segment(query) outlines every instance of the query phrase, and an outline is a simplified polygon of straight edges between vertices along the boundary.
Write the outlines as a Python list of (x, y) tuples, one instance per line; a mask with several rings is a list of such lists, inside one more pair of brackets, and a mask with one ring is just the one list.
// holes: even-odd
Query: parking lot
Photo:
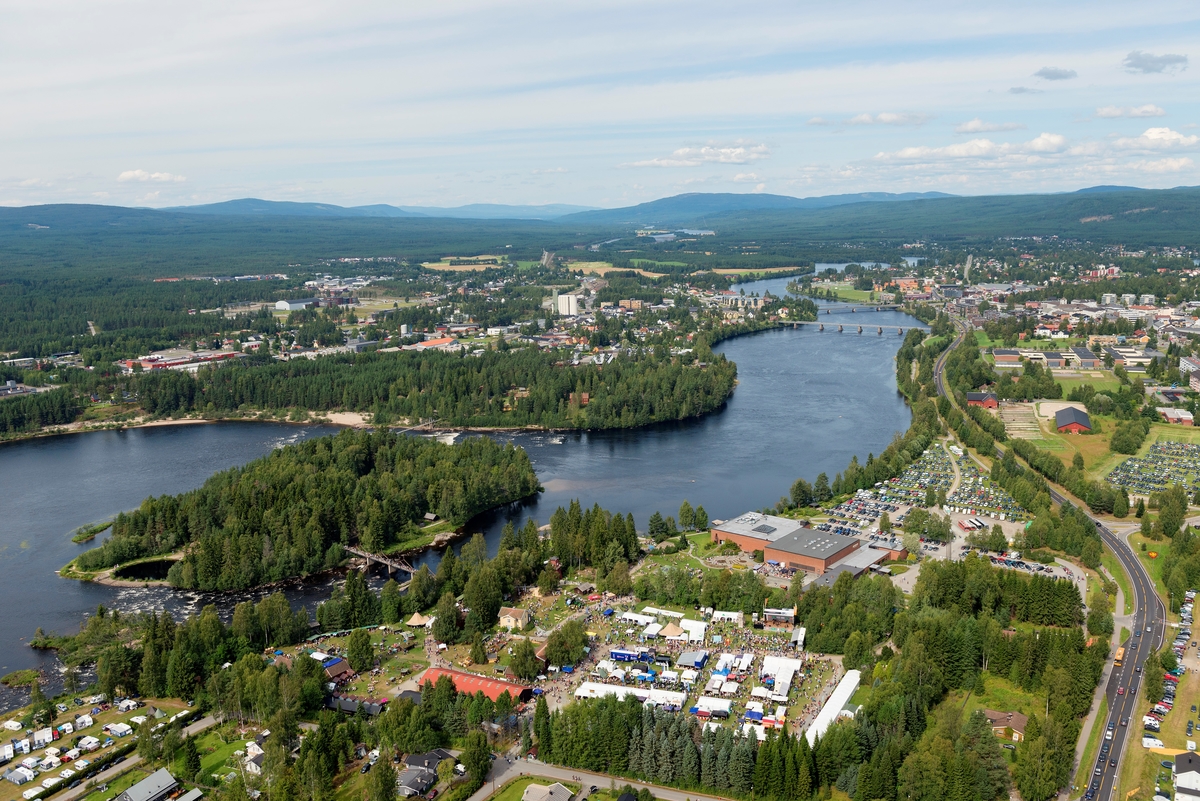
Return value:
[(957, 460), (961, 478), (958, 487), (947, 497), (947, 507), (952, 511), (958, 511), (966, 515), (987, 517), (999, 521), (1021, 521), (1029, 519), (1030, 515), (1006, 491), (978, 469), (973, 459), (965, 454)]
[(880, 499), (885, 502), (909, 504), (926, 504), (932, 506), (939, 491), (950, 492), (955, 474), (950, 455), (940, 444), (935, 444), (926, 450), (921, 458), (905, 469), (901, 475), (886, 482), (880, 489)]
[(1107, 480), (1113, 485), (1125, 488), (1130, 494), (1145, 495), (1163, 490), (1172, 484), (1179, 484), (1193, 492), (1200, 487), (1200, 444), (1168, 441), (1158, 441), (1153, 444), (1145, 456), (1126, 459), (1108, 475)]

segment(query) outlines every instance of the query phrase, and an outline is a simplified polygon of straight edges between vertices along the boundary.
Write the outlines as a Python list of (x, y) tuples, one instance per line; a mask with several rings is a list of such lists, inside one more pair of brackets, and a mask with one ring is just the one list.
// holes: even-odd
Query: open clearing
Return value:
[(639, 268), (619, 268), (607, 262), (575, 262), (564, 265), (572, 271), (581, 271), (586, 274), (593, 274), (603, 276), (610, 272), (635, 272), (643, 277), (656, 278), (661, 277), (665, 274), (652, 272)]

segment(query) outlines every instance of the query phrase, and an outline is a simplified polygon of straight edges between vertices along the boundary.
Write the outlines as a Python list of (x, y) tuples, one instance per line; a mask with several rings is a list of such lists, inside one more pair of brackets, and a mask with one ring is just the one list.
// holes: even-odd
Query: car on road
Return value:
[(1121, 721), (1121, 725), (1123, 726), (1127, 726), (1128, 724), (1128, 718), (1122, 718)]
[(429, 801), (437, 797), (439, 791), (435, 788), (429, 791), (424, 797)]
[(1120, 695), (1124, 695), (1125, 689), (1124, 687), (1118, 687), (1117, 690), (1117, 694)]

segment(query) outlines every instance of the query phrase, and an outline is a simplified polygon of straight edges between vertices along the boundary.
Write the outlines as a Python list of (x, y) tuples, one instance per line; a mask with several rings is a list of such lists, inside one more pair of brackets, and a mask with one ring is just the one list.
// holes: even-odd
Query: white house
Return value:
[(53, 742), (53, 730), (49, 728), (44, 728), (34, 732), (32, 740), (32, 744), (34, 749), (40, 748), (48, 745)]
[(94, 720), (89, 714), (83, 714), (76, 717), (74, 724), (75, 729), (78, 730), (94, 725)]
[(79, 749), (85, 752), (91, 752), (97, 750), (100, 745), (100, 741), (96, 738), (92, 736), (85, 736), (79, 741), (78, 745)]

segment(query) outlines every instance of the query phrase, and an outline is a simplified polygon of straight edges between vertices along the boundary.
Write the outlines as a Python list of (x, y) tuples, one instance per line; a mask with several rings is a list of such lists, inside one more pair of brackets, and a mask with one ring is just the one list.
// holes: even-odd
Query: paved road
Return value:
[(510, 780), (524, 776), (532, 776), (544, 778), (550, 782), (559, 781), (581, 784), (584, 795), (593, 785), (600, 789), (607, 789), (615, 783), (617, 788), (628, 784), (637, 789), (648, 788), (655, 797), (667, 801), (691, 801), (695, 799), (709, 799), (725, 801), (724, 797), (683, 790), (623, 779), (607, 775), (549, 765), (535, 760), (516, 760), (508, 761), (503, 756), (494, 762), (487, 781), (482, 788), (470, 797), (467, 801), (484, 801)]
[[(131, 770), (142, 762), (142, 758), (134, 754), (129, 756), (121, 763), (104, 770), (89, 779), (78, 787), (53, 796), (53, 801), (72, 801), (76, 798), (89, 794), (95, 787), (105, 783)], [(205, 730), (218, 723), (217, 719), (212, 716), (207, 716), (184, 728), (184, 733), (190, 736)]]
[[(1126, 657), (1121, 667), (1110, 665), (1105, 693), (1108, 700), (1108, 719), (1096, 723), (1106, 727), (1110, 723), (1114, 724), (1111, 752), (1108, 758), (1094, 765), (1081, 765), (1073, 783), (1086, 788), (1093, 798), (1102, 801), (1116, 801), (1121, 763), (1130, 743), (1141, 748), (1141, 719), (1135, 717), (1137, 701), (1142, 690), (1142, 667), (1148, 653), (1162, 647), (1166, 622), (1166, 609), (1145, 569), (1130, 547), (1126, 539), (1114, 533), (1088, 512), (1087, 506), (1071, 501), (1089, 516), (1108, 549), (1114, 553), (1130, 578), (1133, 595), (1132, 635), (1122, 644), (1126, 649)], [(961, 328), (959, 336), (934, 364), (934, 375), (939, 394), (947, 395), (944, 382), (944, 365), (949, 352), (965, 335), (967, 329)], [(1053, 501), (1060, 504), (1071, 500), (1051, 485), (1050, 492)], [(1003, 458), (1004, 449), (997, 444), (997, 458)], [(1110, 765), (1109, 759), (1117, 760), (1117, 766)], [(1121, 720), (1127, 720), (1129, 725), (1121, 726)], [(1093, 773), (1098, 765), (1101, 772)], [(1122, 695), (1116, 691), (1124, 687)]]
[[(1103, 801), (1115, 799), (1118, 787), (1121, 764), (1128, 746), (1141, 747), (1142, 728), (1140, 719), (1135, 716), (1138, 700), (1142, 692), (1142, 667), (1148, 654), (1160, 648), (1164, 641), (1166, 621), (1166, 607), (1156, 591), (1150, 578), (1125, 538), (1117, 535), (1092, 517), (1105, 544), (1116, 556), (1130, 578), (1134, 604), (1132, 634), (1122, 645), (1126, 650), (1126, 657), (1121, 667), (1112, 666), (1105, 691), (1109, 706), (1108, 722), (1114, 724), (1111, 759), (1115, 758), (1118, 763), (1115, 767), (1104, 761), (1099, 775), (1094, 774), (1094, 765), (1081, 765), (1075, 784), (1082, 787), (1086, 782), (1094, 797)], [(1062, 503), (1068, 499), (1052, 487), (1051, 496), (1055, 502)], [(1129, 721), (1127, 726), (1120, 725), (1123, 719)], [(1118, 688), (1124, 688), (1124, 693), (1119, 695)]]

